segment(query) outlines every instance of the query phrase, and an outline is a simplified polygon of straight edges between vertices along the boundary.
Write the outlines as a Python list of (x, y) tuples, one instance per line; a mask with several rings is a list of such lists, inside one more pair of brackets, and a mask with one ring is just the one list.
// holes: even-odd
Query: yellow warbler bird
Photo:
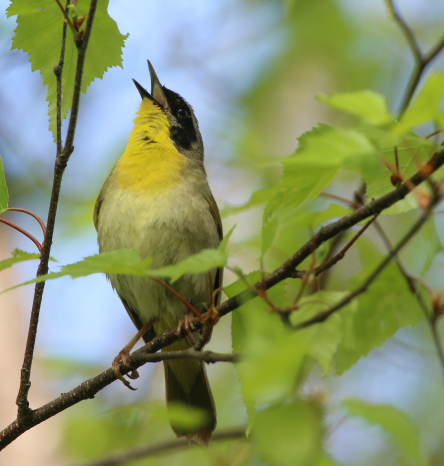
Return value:
[[(114, 167), (101, 190), (96, 203), (94, 217), (100, 252), (128, 249), (138, 249), (141, 258), (152, 257), (152, 269), (174, 264), (206, 248), (217, 248), (222, 237), (222, 226), (218, 208), (209, 187), (204, 166), (204, 148), (197, 121), (192, 108), (181, 96), (161, 85), (152, 66), (148, 60), (151, 79), (151, 94), (134, 80), (142, 99), (125, 151)], [(109, 274), (108, 278), (138, 330), (152, 325), (143, 335), (145, 343), (166, 330), (175, 327), (188, 313), (187, 307), (168, 290), (147, 277)], [(190, 359), (164, 361), (167, 405), (177, 402), (204, 410), (206, 419), (192, 430), (172, 424), (172, 428), (178, 437), (184, 437), (207, 445), (216, 426), (215, 405), (203, 362)], [(215, 269), (209, 274), (185, 275), (170, 286), (195, 307), (204, 311), (210, 302), (211, 290), (221, 288), (223, 269)], [(185, 340), (180, 340), (162, 351), (183, 350), (190, 346)]]

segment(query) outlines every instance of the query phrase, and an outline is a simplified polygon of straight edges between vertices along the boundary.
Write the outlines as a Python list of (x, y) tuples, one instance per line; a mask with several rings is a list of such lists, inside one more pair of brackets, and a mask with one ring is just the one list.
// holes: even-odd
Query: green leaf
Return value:
[(275, 189), (274, 188), (267, 188), (254, 192), (248, 202), (242, 205), (238, 206), (225, 206), (220, 212), (221, 217), (224, 218), (229, 216), (234, 215), (265, 203), (269, 201), (273, 194)]
[[(318, 325), (313, 325), (298, 331), (301, 337), (305, 339), (308, 354), (314, 359), (319, 362), (325, 376), (329, 375), (333, 360), (340, 346), (349, 344), (353, 339), (353, 319), (357, 309), (357, 303), (354, 300), (338, 312), (334, 313), (324, 322)], [(302, 299), (299, 302), (300, 309), (291, 314), (291, 324), (296, 325), (313, 317), (320, 312), (325, 310), (335, 304), (347, 295), (348, 292), (320, 291), (310, 296)]]
[(9, 196), (4, 172), (3, 165), (1, 157), (0, 158), (0, 214), (5, 211), (8, 207), (9, 200)]
[(327, 207), (322, 210), (307, 210), (307, 203), (303, 203), (305, 204), (296, 208), (290, 207), (281, 209), (272, 217), (279, 219), (279, 224), (284, 225), (291, 224), (292, 226), (305, 227), (314, 231), (318, 226), (336, 218), (341, 218), (351, 213), (354, 210), (332, 203)]
[[(249, 427), (253, 424), (255, 415), (254, 406), (258, 404), (268, 403), (287, 396), (293, 392), (299, 378), (306, 352), (305, 342), (294, 332), (284, 326), (279, 316), (270, 312), (270, 306), (262, 299), (258, 297), (247, 302), (232, 313), (232, 343), (234, 352), (240, 352), (245, 355), (243, 361), (236, 366), (243, 396), (249, 418)], [(261, 278), (261, 272), (254, 272), (223, 289), (229, 298), (234, 296), (246, 289), (245, 280), (252, 285)], [(276, 307), (283, 308), (288, 306), (289, 302), (285, 292), (286, 282), (282, 282), (267, 291), (267, 297)]]
[(321, 451), (322, 433), (321, 408), (313, 402), (308, 402), (296, 399), (294, 402), (273, 406), (258, 413), (252, 434), (252, 441), (263, 459), (274, 466), (314, 466), (319, 465)]
[(262, 227), (261, 236), (262, 240), (261, 245), (261, 256), (262, 258), (271, 246), (276, 236), (277, 230), (279, 225), (279, 221), (277, 217), (274, 217)]
[(327, 125), (321, 125), (299, 138), (300, 145), (296, 152), (284, 161), (284, 173), (277, 187), (275, 196), (267, 203), (264, 213), (264, 222), (266, 222), (277, 209), (288, 206), (298, 206), (308, 199), (314, 199), (330, 184), (338, 171), (342, 168), (349, 168), (358, 169), (363, 172), (377, 170), (379, 166), (379, 161), (376, 157), (374, 147), (366, 136), (354, 130), (344, 129), (335, 129)]
[(444, 250), (441, 240), (437, 233), (434, 217), (430, 217), (427, 221), (423, 228), (423, 235), (424, 239), (428, 242), (429, 246), (428, 252), (422, 269), (421, 276), (424, 276), (427, 271), (430, 267), (436, 255)]
[[(392, 168), (396, 171), (395, 145), (397, 148), (400, 174), (406, 179), (411, 177), (418, 169), (417, 162), (424, 162), (428, 160), (437, 147), (433, 141), (423, 139), (411, 131), (396, 139), (389, 132), (375, 128), (363, 128), (359, 130), (364, 134), (367, 135), (377, 149), (384, 162), (379, 170), (363, 172), (363, 177), (367, 187), (367, 195), (370, 199), (380, 197), (394, 190), (394, 187), (390, 180), (391, 172), (385, 163), (389, 163)], [(414, 192), (407, 194), (405, 199), (398, 202), (388, 209), (383, 211), (383, 215), (392, 215), (406, 212), (419, 207), (416, 196)]]
[(61, 271), (40, 276), (2, 291), (2, 293), (28, 284), (37, 283), (58, 278), (69, 275), (73, 278), (83, 277), (97, 273), (113, 273), (148, 276), (153, 275), (152, 271), (148, 270), (152, 261), (151, 257), (140, 261), (139, 251), (127, 249), (114, 251), (87, 257), (79, 262), (62, 266)]
[[(357, 298), (357, 311), (353, 316), (352, 329), (351, 333), (338, 348), (336, 363), (336, 371), (339, 376), (351, 367), (362, 357), (367, 355), (371, 350), (380, 346), (389, 338), (393, 336), (397, 330), (403, 327), (416, 325), (424, 317), (419, 306), (408, 287), (404, 278), (395, 264), (391, 262), (366, 291)], [(370, 270), (366, 269), (351, 280), (351, 288), (356, 289), (368, 275)]]
[(30, 253), (23, 251), (19, 249), (15, 249), (12, 253), (12, 257), (6, 260), (0, 261), (0, 272), (12, 266), (13, 264), (25, 261), (39, 259), (40, 257), (40, 253)]
[(207, 249), (187, 258), (175, 265), (165, 267), (155, 270), (149, 268), (152, 262), (151, 258), (140, 259), (139, 252), (135, 250), (127, 249), (118, 250), (87, 257), (76, 263), (63, 266), (60, 272), (52, 273), (40, 276), (5, 290), (1, 293), (26, 285), (59, 278), (69, 275), (73, 278), (85, 277), (89, 275), (98, 273), (132, 275), (159, 277), (171, 277), (173, 282), (186, 273), (203, 273), (218, 267), (222, 267), (225, 265), (228, 255), (226, 251), (227, 243), (235, 227), (235, 225), (223, 239), (220, 244), (218, 249)]
[(393, 132), (394, 135), (399, 135), (407, 131), (411, 128), (420, 124), (433, 120), (438, 123), (443, 130), (444, 117), (440, 110), (441, 103), (443, 98), (444, 90), (444, 73), (433, 73), (425, 84), (412, 104), (405, 114), (401, 118), (399, 124), (394, 127)]
[(415, 460), (419, 464), (423, 464), (420, 453), (419, 436), (419, 430), (413, 423), (408, 414), (389, 405), (375, 404), (370, 404), (360, 400), (354, 399), (350, 399), (342, 401), (342, 406), (347, 409), (348, 413), (353, 416), (364, 418), (368, 422), (380, 426), (389, 434), (392, 439), (404, 452)]
[[(50, 129), (56, 138), (56, 78), (54, 74), (54, 67), (58, 65), (61, 51), (63, 22), (63, 14), (54, 0), (13, 0), (7, 11), (7, 17), (17, 15), (17, 26), (13, 40), (12, 48), (22, 50), (28, 53), (31, 61), (32, 71), (39, 70), (43, 78), (43, 84), (48, 86), (47, 98), (49, 105)], [(107, 69), (114, 66), (122, 66), (122, 60), (121, 55), (126, 37), (120, 33), (115, 22), (107, 13), (108, 1), (104, 0), (98, 3), (87, 51), (83, 73), (81, 90), (84, 94), (91, 82), (97, 78), (102, 78)], [(77, 51), (70, 28), (68, 28), (66, 38), (65, 53), (62, 78), (62, 94), (61, 111), (63, 120), (71, 107), (77, 59)], [(77, 8), (79, 16), (88, 14), (90, 1), (78, 2)]]
[(320, 95), (317, 99), (332, 107), (358, 117), (365, 123), (378, 126), (387, 124), (393, 121), (393, 116), (389, 113), (386, 98), (382, 95), (370, 90), (345, 93), (338, 93), (331, 96)]
[(195, 274), (207, 272), (218, 267), (225, 267), (228, 256), (227, 250), (227, 244), (235, 227), (234, 225), (231, 230), (225, 235), (218, 248), (219, 249), (205, 249), (198, 253), (187, 258), (175, 265), (167, 266), (151, 272), (159, 277), (170, 277), (172, 282), (174, 282), (186, 273), (190, 273)]

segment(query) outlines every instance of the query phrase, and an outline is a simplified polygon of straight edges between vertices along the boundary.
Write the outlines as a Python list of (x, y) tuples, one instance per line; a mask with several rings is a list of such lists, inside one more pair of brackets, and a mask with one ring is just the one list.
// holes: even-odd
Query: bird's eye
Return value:
[(187, 109), (183, 108), (179, 108), (177, 111), (177, 116), (180, 117), (189, 117), (190, 115)]

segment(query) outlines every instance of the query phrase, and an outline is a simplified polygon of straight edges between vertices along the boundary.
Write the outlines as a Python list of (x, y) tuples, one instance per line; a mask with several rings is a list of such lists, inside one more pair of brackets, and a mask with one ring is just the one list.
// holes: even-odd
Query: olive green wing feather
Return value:
[[(210, 212), (212, 216), (216, 226), (219, 238), (219, 241), (221, 241), (223, 237), (223, 232), (222, 223), (218, 207), (212, 195), (211, 194), (205, 198), (208, 203)], [(214, 285), (213, 284), (215, 290), (222, 287), (223, 279), (223, 266), (217, 269), (215, 278)], [(221, 291), (216, 296), (215, 302), (215, 306), (219, 305), (221, 298)]]

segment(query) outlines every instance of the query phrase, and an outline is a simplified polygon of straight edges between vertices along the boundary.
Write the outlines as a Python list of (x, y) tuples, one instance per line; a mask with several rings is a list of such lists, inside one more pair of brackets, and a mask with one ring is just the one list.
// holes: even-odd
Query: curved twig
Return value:
[(12, 222), (2, 218), (0, 218), (0, 222), (5, 224), (13, 228), (21, 233), (30, 239), (37, 247), (39, 251), (40, 253), (42, 249), (42, 247), (38, 240), (28, 232)]
[(46, 235), (46, 227), (44, 223), (39, 216), (32, 212), (26, 209), (21, 208), (9, 207), (5, 210), (8, 211), (13, 211), (25, 213), (37, 220), (40, 225), (44, 236)]

